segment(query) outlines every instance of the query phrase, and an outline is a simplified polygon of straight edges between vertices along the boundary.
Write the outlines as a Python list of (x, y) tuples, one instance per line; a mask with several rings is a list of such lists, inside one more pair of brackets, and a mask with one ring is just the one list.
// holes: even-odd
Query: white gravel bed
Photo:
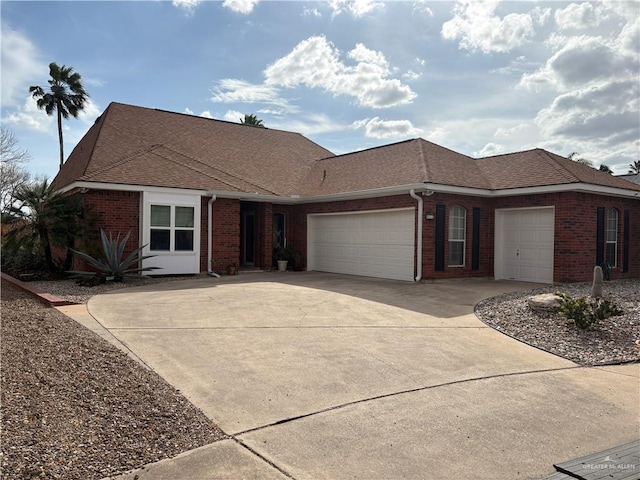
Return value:
[(550, 286), (532, 291), (511, 293), (498, 296), (482, 301), (476, 306), (475, 313), (486, 324), (520, 341), (586, 366), (635, 362), (640, 360), (640, 280), (624, 280), (618, 281), (604, 282), (604, 297), (622, 309), (623, 315), (611, 317), (586, 330), (581, 330), (557, 313), (537, 313), (530, 309), (527, 303), (528, 298), (537, 294), (560, 291), (574, 297), (590, 297), (591, 283), (568, 284), (559, 286)]

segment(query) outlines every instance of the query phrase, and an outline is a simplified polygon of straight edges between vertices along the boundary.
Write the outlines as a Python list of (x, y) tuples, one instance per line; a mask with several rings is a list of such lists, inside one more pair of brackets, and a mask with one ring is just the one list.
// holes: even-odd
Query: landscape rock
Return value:
[(558, 300), (561, 298), (553, 293), (545, 293), (529, 297), (528, 302), (529, 307), (534, 311), (544, 313), (554, 312), (558, 311), (560, 306)]

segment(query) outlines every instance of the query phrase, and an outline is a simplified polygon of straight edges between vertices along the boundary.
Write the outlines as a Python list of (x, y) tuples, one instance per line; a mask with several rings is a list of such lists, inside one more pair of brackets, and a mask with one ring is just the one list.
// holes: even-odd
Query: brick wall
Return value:
[[(226, 271), (227, 267), (233, 264), (239, 267), (240, 259), (240, 201), (236, 199), (230, 199), (220, 198), (213, 202), (212, 219), (213, 226), (212, 239), (213, 243), (212, 252), (212, 258), (216, 265)], [(200, 268), (202, 272), (207, 271), (207, 257), (208, 253), (207, 234), (207, 206), (208, 198), (203, 197), (202, 201), (201, 216), (202, 220), (201, 237), (201, 259)]]
[[(576, 192), (558, 193), (493, 199), (492, 204), (493, 208), (518, 208), (536, 206), (555, 206), (554, 263), (554, 282), (591, 281), (596, 260), (596, 217), (597, 207), (614, 208), (618, 209), (618, 266), (612, 270), (612, 279), (621, 278), (640, 278), (640, 241), (634, 240), (640, 238), (640, 202), (636, 200)], [(625, 209), (630, 210), (630, 220), (629, 271), (622, 274), (622, 254), (624, 246), (623, 231), (623, 218)]]
[[(435, 271), (435, 220), (423, 220), (423, 278), (493, 277), (495, 210), (501, 208), (522, 208), (540, 206), (555, 206), (555, 223), (554, 282), (590, 281), (596, 255), (596, 207), (614, 208), (618, 209), (618, 265), (612, 272), (612, 278), (640, 278), (640, 226), (640, 202), (636, 199), (623, 199), (600, 195), (572, 192), (497, 198), (472, 197), (437, 193), (424, 198), (424, 214), (435, 214), (437, 204), (445, 204), (445, 266), (443, 271)], [(272, 217), (275, 212), (286, 213), (287, 242), (300, 252), (305, 263), (307, 254), (307, 214), (330, 213), (416, 207), (418, 203), (407, 194), (371, 199), (292, 205), (255, 204), (256, 220), (256, 265), (267, 270), (272, 266)], [(91, 190), (83, 195), (85, 204), (90, 207), (96, 217), (96, 240), (100, 228), (116, 233), (132, 231), (126, 250), (131, 251), (139, 245), (140, 192)], [(220, 198), (213, 203), (213, 258), (223, 270), (230, 264), (240, 265), (241, 232), (240, 228), (241, 204), (240, 200)], [(456, 205), (465, 208), (467, 213), (466, 228), (465, 265), (461, 267), (448, 267), (448, 217), (450, 209)], [(479, 269), (472, 270), (472, 216), (474, 207), (480, 208), (480, 242)], [(201, 271), (207, 271), (207, 197), (201, 198)], [(622, 273), (622, 260), (624, 248), (623, 227), (625, 209), (630, 211), (629, 272)]]
[[(102, 255), (102, 246), (99, 232), (102, 228), (108, 236), (110, 232), (115, 236), (120, 232), (122, 237), (131, 231), (125, 250), (125, 256), (140, 246), (139, 234), (140, 230), (139, 223), (140, 218), (141, 198), (140, 192), (135, 192), (104, 190), (90, 190), (82, 194), (84, 204), (88, 209), (88, 215), (93, 216), (95, 227), (94, 231), (90, 232), (88, 237), (81, 240), (76, 248), (94, 255)], [(86, 269), (85, 262), (74, 261), (74, 269)]]

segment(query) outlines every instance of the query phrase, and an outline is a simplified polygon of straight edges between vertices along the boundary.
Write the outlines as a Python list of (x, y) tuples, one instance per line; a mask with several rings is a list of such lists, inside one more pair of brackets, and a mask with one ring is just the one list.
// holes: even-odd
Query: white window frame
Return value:
[[(449, 210), (448, 225), (448, 267), (464, 267), (466, 260), (466, 228), (467, 212), (465, 208), (461, 206), (454, 206)], [(452, 244), (462, 244), (462, 256), (461, 263), (452, 263), (451, 253), (452, 255)], [(456, 226), (454, 220), (458, 220), (462, 217), (462, 229), (461, 236), (459, 230)]]
[[(169, 249), (155, 250), (151, 249), (151, 240), (149, 244), (149, 251), (153, 253), (191, 253), (195, 251), (196, 247), (195, 241), (196, 235), (196, 208), (192, 205), (171, 204), (158, 202), (150, 202), (149, 211), (155, 206), (170, 207), (170, 222), (169, 226), (159, 226), (149, 225), (149, 239), (151, 239), (152, 230), (162, 230), (169, 231)], [(176, 226), (176, 208), (190, 208), (193, 212), (193, 227), (188, 227)], [(176, 245), (175, 236), (177, 231), (189, 231), (193, 232), (192, 245), (190, 250), (177, 250)]]
[[(607, 208), (605, 235), (605, 262), (608, 262), (611, 268), (617, 267), (617, 246), (618, 224), (618, 212), (616, 208)], [(611, 263), (608, 255), (609, 245), (613, 245), (613, 263)]]

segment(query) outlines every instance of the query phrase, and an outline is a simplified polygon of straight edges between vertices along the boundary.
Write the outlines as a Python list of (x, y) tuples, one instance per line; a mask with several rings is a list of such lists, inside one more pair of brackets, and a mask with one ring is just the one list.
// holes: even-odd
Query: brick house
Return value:
[(608, 262), (612, 267), (612, 278), (640, 278), (640, 186), (540, 149), (478, 159), (470, 158), (420, 138), (337, 156), (301, 135), (294, 133), (121, 104), (112, 102), (74, 149), (54, 181), (59, 191), (81, 196), (98, 216), (98, 226), (108, 231), (132, 232), (129, 248), (146, 244), (145, 253), (157, 255), (146, 262), (163, 268), (155, 274), (194, 274), (210, 271), (216, 265), (271, 269), (274, 245), (289, 245), (301, 254), (306, 269), (413, 281), (428, 278), (489, 277), (546, 283), (589, 280), (594, 265)]

